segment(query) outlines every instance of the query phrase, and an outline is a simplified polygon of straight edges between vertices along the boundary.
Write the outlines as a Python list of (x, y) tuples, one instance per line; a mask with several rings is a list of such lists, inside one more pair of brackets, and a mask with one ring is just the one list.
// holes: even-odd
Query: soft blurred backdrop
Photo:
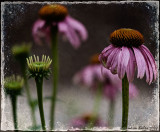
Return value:
[[(158, 65), (158, 57), (157, 57), (159, 45), (158, 38), (157, 26), (156, 24), (158, 20), (158, 2), (105, 2), (100, 4), (94, 3), (61, 3), (68, 8), (70, 15), (84, 24), (88, 31), (89, 36), (88, 40), (83, 43), (80, 48), (76, 50), (70, 45), (68, 41), (63, 41), (62, 36), (59, 36), (59, 44), (58, 44), (60, 64), (60, 71), (58, 91), (58, 98), (56, 110), (56, 129), (63, 130), (69, 129), (69, 126), (72, 119), (83, 114), (92, 112), (92, 108), (94, 99), (94, 96), (90, 90), (85, 87), (78, 86), (73, 84), (73, 78), (74, 74), (88, 64), (90, 56), (96, 53), (100, 53), (104, 48), (110, 44), (109, 39), (110, 33), (119, 28), (132, 28), (140, 31), (144, 35), (145, 43), (155, 58)], [(38, 12), (41, 7), (47, 3), (33, 3), (7, 3), (2, 6), (4, 10), (2, 17), (3, 24), (4, 45), (3, 50), (5, 63), (4, 72), (4, 77), (13, 74), (21, 74), (19, 64), (16, 63), (11, 53), (11, 47), (15, 44), (19, 44), (23, 42), (32, 42), (32, 51), (31, 55), (43, 55), (41, 54), (51, 55), (50, 46), (46, 45), (39, 46), (34, 43), (31, 30), (34, 22), (38, 19)], [(156, 102), (158, 98), (158, 83), (153, 83), (149, 86), (145, 81), (145, 77), (141, 80), (135, 77), (134, 84), (139, 88), (139, 96), (130, 101), (129, 120), (129, 128), (139, 128), (139, 126), (145, 127), (149, 129), (149, 127), (158, 127), (158, 103)], [(25, 90), (22, 96), (19, 97), (18, 102), (18, 116), (19, 128), (24, 130), (31, 125), (30, 116), (28, 116), (30, 112), (27, 104)], [(4, 110), (2, 114), (2, 130), (8, 130), (13, 129), (13, 126), (9, 99), (6, 98)], [(115, 118), (114, 127), (121, 127), (121, 94), (117, 97)], [(106, 122), (108, 108), (108, 100), (104, 98), (102, 101), (101, 108), (99, 114), (103, 121)], [(48, 80), (44, 80), (44, 96), (50, 96), (52, 89), (52, 78)], [(49, 113), (50, 101), (46, 100), (44, 103), (44, 109), (47, 127), (49, 124)], [(35, 83), (33, 79), (29, 79), (29, 84), (34, 98), (37, 98)], [(38, 107), (36, 113), (38, 122), (40, 122)]]

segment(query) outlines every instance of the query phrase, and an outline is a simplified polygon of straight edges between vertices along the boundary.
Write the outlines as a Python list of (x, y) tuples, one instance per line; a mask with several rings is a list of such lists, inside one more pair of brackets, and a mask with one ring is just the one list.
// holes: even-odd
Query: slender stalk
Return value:
[(40, 115), (42, 128), (44, 130), (46, 130), (45, 120), (44, 116), (43, 105), (43, 94), (42, 89), (43, 81), (43, 77), (38, 77), (36, 78), (35, 78), (37, 89), (38, 103)]
[(128, 119), (129, 104), (129, 84), (126, 74), (122, 80), (122, 129), (127, 129)]
[(109, 113), (109, 115), (108, 126), (112, 128), (114, 124), (114, 119), (115, 105), (115, 101), (114, 100), (110, 100)]
[(24, 83), (27, 97), (28, 103), (30, 107), (31, 111), (31, 116), (33, 124), (33, 126), (36, 126), (37, 125), (35, 113), (35, 109), (33, 105), (31, 96), (28, 84), (27, 76), (26, 75), (26, 71), (25, 73), (26, 69), (26, 62), (21, 62), (21, 68), (24, 79)]
[(56, 99), (57, 90), (58, 80), (58, 76), (59, 68), (58, 70), (59, 65), (58, 58), (58, 44), (57, 40), (58, 34), (57, 35), (58, 31), (57, 26), (55, 26), (51, 28), (52, 36), (51, 35), (52, 39), (52, 60), (54, 61), (52, 70), (53, 80), (53, 87), (52, 98), (51, 103), (50, 118), (50, 128), (51, 130), (54, 129), (55, 115)]
[(102, 96), (102, 85), (100, 82), (96, 92), (96, 96), (93, 108), (93, 118), (89, 121), (88, 126), (90, 128), (91, 128), (95, 125), (99, 110), (101, 100)]
[(18, 128), (17, 115), (17, 96), (15, 95), (10, 95), (12, 107), (13, 115), (14, 127), (16, 131)]

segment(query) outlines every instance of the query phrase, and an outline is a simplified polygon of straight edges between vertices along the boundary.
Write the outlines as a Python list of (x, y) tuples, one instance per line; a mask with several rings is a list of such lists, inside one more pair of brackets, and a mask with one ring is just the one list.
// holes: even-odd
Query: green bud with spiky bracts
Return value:
[(12, 94), (17, 95), (21, 94), (21, 91), (23, 87), (24, 83), (24, 79), (22, 77), (13, 75), (9, 77), (6, 77), (5, 80), (4, 84), (5, 92), (8, 94)]
[(20, 45), (14, 45), (12, 48), (12, 53), (15, 59), (19, 61), (25, 61), (25, 60), (29, 55), (31, 48), (31, 44), (29, 43), (23, 43)]
[(39, 77), (46, 77), (44, 78), (48, 79), (48, 77), (50, 74), (50, 70), (49, 66), (51, 65), (52, 61), (49, 56), (47, 58), (46, 55), (42, 55), (42, 59), (40, 62), (39, 57), (38, 55), (36, 58), (35, 54), (32, 58), (32, 56), (28, 58), (27, 57), (27, 62), (29, 73), (29, 78), (32, 77), (36, 78)]

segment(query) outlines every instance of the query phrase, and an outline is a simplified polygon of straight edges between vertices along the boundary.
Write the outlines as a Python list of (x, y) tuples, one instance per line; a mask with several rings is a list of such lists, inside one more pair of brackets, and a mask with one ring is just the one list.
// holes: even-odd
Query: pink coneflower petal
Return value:
[(114, 48), (108, 57), (106, 65), (106, 68), (110, 69), (109, 68), (111, 65), (111, 63), (114, 57), (115, 56), (118, 49), (119, 48)]
[(147, 70), (146, 63), (144, 58), (141, 52), (138, 48), (133, 47), (134, 52), (136, 60), (138, 72), (137, 77), (138, 78), (142, 79), (146, 70)]
[[(99, 61), (102, 62), (104, 65), (105, 66), (104, 58), (105, 58), (104, 55), (103, 55), (106, 51), (114, 47), (112, 45), (107, 46), (102, 52), (102, 53), (99, 55)], [(106, 60), (106, 59), (105, 60)]]
[(112, 45), (110, 45), (103, 49), (105, 50), (102, 51), (102, 55), (104, 53), (111, 48), (115, 47), (111, 44)]
[(135, 63), (136, 65), (135, 57), (132, 50), (129, 48), (128, 47), (130, 54), (130, 56), (127, 68), (127, 72), (126, 70), (127, 74), (127, 77), (129, 82), (133, 81), (135, 72)]
[(154, 76), (154, 80), (156, 80), (157, 76), (157, 69), (156, 71), (157, 67), (157, 66), (155, 62), (154, 58), (149, 50), (146, 46), (142, 45), (141, 47), (145, 52), (149, 58), (149, 59), (151, 62), (153, 70)]
[(32, 33), (34, 40), (37, 44), (41, 44), (41, 37), (44, 37), (45, 35), (46, 34), (39, 30), (43, 30), (42, 29), (45, 25), (45, 21), (38, 19), (34, 24), (32, 29)]
[(117, 70), (119, 78), (123, 79), (122, 78), (124, 77), (125, 73), (128, 63), (130, 56), (130, 54), (128, 48), (123, 46), (121, 52), (119, 53), (118, 64)]
[(114, 49), (114, 47), (112, 47), (108, 49), (107, 52), (103, 53), (103, 56), (101, 57), (101, 61), (103, 64), (105, 68), (106, 66), (106, 62), (107, 64), (108, 57), (112, 52)]
[[(150, 85), (153, 79), (153, 73), (152, 64), (149, 57), (148, 56), (145, 51), (141, 48), (140, 48), (143, 55), (145, 59), (147, 65), (146, 69), (147, 67), (146, 71), (147, 69), (147, 73), (150, 73), (145, 75), (149, 77), (145, 77), (148, 78), (146, 80)], [(154, 64), (153, 63), (153, 65), (154, 65)]]
[(66, 19), (67, 23), (75, 30), (77, 31), (83, 41), (87, 39), (88, 38), (88, 34), (86, 29), (83, 24), (73, 18), (69, 16), (67, 16)]
[(70, 43), (71, 43), (74, 48), (78, 48), (80, 45), (80, 41), (78, 37), (78, 36), (73, 28), (66, 23), (66, 21), (62, 21), (64, 22), (59, 22), (58, 25), (59, 32), (64, 34), (68, 39)]
[(112, 67), (111, 65), (111, 71), (113, 74), (117, 73), (117, 67), (118, 63), (119, 53), (122, 51), (120, 50), (122, 49), (118, 48), (117, 52), (114, 57), (111, 63)]

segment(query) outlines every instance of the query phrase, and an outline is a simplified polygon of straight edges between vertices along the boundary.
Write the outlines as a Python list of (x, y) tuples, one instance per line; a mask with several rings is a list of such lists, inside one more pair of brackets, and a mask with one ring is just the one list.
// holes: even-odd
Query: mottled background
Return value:
[[(132, 28), (140, 31), (144, 35), (145, 43), (155, 58), (157, 54), (158, 45), (157, 30), (156, 24), (158, 20), (158, 3), (154, 2), (138, 2), (134, 3), (132, 2), (124, 3), (120, 2), (114, 3), (103, 3), (99, 4), (95, 3), (78, 3), (80, 4), (73, 3), (63, 3), (68, 9), (70, 15), (84, 24), (88, 30), (89, 36), (88, 40), (82, 44), (78, 50), (74, 50), (70, 43), (62, 40), (62, 36), (59, 36), (59, 46), (58, 44), (59, 51), (60, 71), (58, 93), (58, 97), (60, 101), (57, 102), (56, 113), (56, 129), (68, 129), (69, 123), (74, 117), (86, 113), (91, 112), (94, 98), (94, 96), (87, 88), (73, 85), (72, 80), (74, 74), (79, 70), (88, 64), (89, 59), (93, 54), (101, 52), (104, 48), (110, 44), (109, 39), (110, 33), (119, 28)], [(31, 32), (33, 24), (38, 17), (37, 11), (46, 3), (22, 3), (20, 4), (14, 3), (3, 4), (4, 11), (2, 15), (2, 19), (4, 22), (3, 28), (4, 42), (4, 47), (2, 47), (5, 61), (4, 72), (4, 77), (13, 74), (21, 74), (19, 64), (16, 63), (11, 53), (11, 48), (14, 44), (18, 44), (24, 42), (30, 42), (33, 44), (32, 49), (32, 54), (40, 55), (44, 54), (51, 55), (50, 47), (47, 45), (39, 46), (34, 43)], [(158, 105), (154, 99), (158, 99), (158, 84), (154, 83), (149, 85), (145, 82), (145, 78), (141, 80), (135, 78), (134, 83), (138, 87), (140, 92), (138, 97), (130, 101), (129, 124), (130, 127), (134, 127), (145, 126), (149, 128), (149, 126), (154, 126), (158, 127)], [(18, 104), (18, 120), (20, 129), (27, 129), (31, 124), (29, 113), (30, 111), (26, 102), (26, 97), (24, 91), (23, 96), (19, 97)], [(11, 113), (10, 102), (6, 98), (4, 110), (2, 114), (2, 130), (8, 130), (13, 129), (13, 125)], [(115, 127), (121, 127), (121, 94), (117, 98), (116, 106)], [(103, 99), (100, 111), (100, 115), (105, 122), (107, 118), (107, 112), (108, 100)], [(44, 96), (49, 96), (51, 92), (51, 79), (44, 82)], [(49, 124), (49, 112), (50, 102), (45, 100), (44, 108), (47, 125)], [(37, 98), (35, 85), (34, 81), (31, 79), (29, 83), (34, 98)], [(36, 114), (40, 124), (38, 109)]]

